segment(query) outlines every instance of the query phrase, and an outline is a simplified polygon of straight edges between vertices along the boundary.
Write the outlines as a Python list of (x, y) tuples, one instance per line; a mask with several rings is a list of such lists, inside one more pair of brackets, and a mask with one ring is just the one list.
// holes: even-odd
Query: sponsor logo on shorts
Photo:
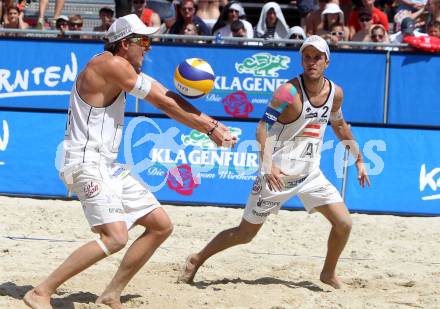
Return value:
[(253, 184), (252, 190), (252, 194), (254, 194), (255, 195), (260, 193), (262, 189), (262, 182), (260, 177), (256, 177), (256, 178)]
[(85, 197), (86, 199), (92, 198), (98, 195), (101, 191), (101, 184), (95, 181), (89, 181), (84, 185), (82, 189)]
[(307, 177), (308, 176), (301, 178), (300, 179), (290, 180), (285, 180), (285, 189), (291, 189), (295, 187), (304, 181)]
[(257, 206), (260, 208), (264, 209), (268, 209), (272, 208), (277, 207), (280, 205), (280, 202), (272, 201), (268, 200), (264, 200), (260, 198), (257, 203)]
[(265, 217), (269, 216), (270, 212), (258, 212), (253, 209), (252, 212), (253, 215), (260, 217)]
[(123, 214), (123, 213), (122, 209), (118, 208), (109, 208), (108, 211), (110, 214), (116, 214), (114, 213), (122, 214)]

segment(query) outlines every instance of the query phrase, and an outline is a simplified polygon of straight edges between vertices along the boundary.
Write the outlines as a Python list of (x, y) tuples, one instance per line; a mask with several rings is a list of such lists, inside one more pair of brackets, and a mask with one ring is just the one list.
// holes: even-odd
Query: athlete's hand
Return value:
[(356, 162), (356, 164), (358, 172), (358, 181), (361, 187), (364, 188), (366, 184), (367, 184), (369, 188), (371, 184), (368, 176), (366, 170), (364, 163), (361, 161)]
[(209, 138), (218, 146), (220, 147), (233, 148), (237, 142), (237, 138), (236, 136), (232, 136), (229, 128), (222, 123), (215, 120), (211, 121), (211, 122), (213, 126), (211, 130), (211, 134), (208, 133)]
[(282, 172), (279, 168), (272, 164), (271, 170), (271, 174), (265, 174), (264, 176), (268, 185), (270, 190), (273, 191), (278, 191), (280, 192), (284, 190), (285, 185), (283, 180), (282, 177), (287, 175)]

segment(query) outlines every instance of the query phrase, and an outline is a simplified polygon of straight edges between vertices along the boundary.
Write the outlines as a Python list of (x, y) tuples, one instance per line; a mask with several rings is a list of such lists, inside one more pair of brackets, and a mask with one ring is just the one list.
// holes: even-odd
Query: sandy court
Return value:
[[(125, 290), (123, 300), (125, 308), (362, 308), (440, 308), (440, 218), (418, 218), (355, 214), (352, 234), (338, 269), (345, 285), (343, 290), (333, 290), (318, 280), (325, 253), (329, 224), (319, 214), (309, 215), (302, 211), (282, 211), (276, 216), (271, 217), (251, 244), (230, 249), (208, 260), (196, 276), (194, 285), (175, 284), (179, 269), (187, 255), (200, 248), (220, 230), (238, 224), (243, 210), (214, 207), (164, 206), (174, 222), (175, 229), (172, 235), (141, 270)], [(64, 260), (75, 248), (95, 237), (89, 230), (83, 215), (79, 202), (0, 197), (0, 308), (24, 308), (21, 299), (24, 294)], [(123, 255), (119, 253), (99, 263), (62, 285), (52, 303), (55, 308), (104, 308), (93, 304), (113, 274)], [(134, 240), (142, 229), (138, 228), (131, 231), (130, 240)], [(25, 240), (13, 237), (39, 238), (32, 240)]]

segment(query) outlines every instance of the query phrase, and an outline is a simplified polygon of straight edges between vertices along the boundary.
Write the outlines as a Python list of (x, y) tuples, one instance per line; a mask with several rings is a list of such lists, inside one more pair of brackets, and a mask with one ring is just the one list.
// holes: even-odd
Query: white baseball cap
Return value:
[(327, 60), (330, 60), (330, 52), (329, 47), (326, 41), (321, 37), (316, 35), (312, 35), (307, 38), (302, 45), (300, 49), (300, 51), (301, 55), (303, 51), (307, 46), (312, 46), (322, 53), (325, 53)]
[(111, 43), (118, 41), (132, 34), (145, 35), (149, 35), (153, 34), (160, 29), (157, 27), (147, 27), (139, 18), (136, 14), (130, 14), (119, 18), (114, 21), (111, 25), (106, 34), (107, 39)]

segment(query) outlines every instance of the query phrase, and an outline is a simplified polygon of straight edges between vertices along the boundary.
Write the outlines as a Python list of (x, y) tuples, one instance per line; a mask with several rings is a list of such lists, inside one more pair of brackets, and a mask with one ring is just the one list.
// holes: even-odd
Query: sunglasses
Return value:
[(232, 13), (230, 12), (235, 13), (239, 14), (239, 11), (238, 10), (230, 9), (229, 8), (228, 12)]
[(83, 23), (81, 22), (78, 23), (74, 22), (69, 22), (68, 25), (74, 27), (82, 27), (83, 25)]
[(385, 38), (384, 37), (384, 35), (380, 34), (374, 34), (370, 37), (374, 38), (381, 39)]
[(330, 35), (335, 36), (344, 36), (344, 32), (340, 31), (335, 31), (330, 33), (332, 34)]
[(135, 43), (143, 48), (148, 49), (151, 45), (151, 39), (148, 37), (137, 37), (135, 38), (131, 38), (128, 40), (134, 43)]
[(297, 34), (293, 34), (288, 38), (293, 39), (301, 39), (302, 41), (303, 37), (301, 35)]
[(359, 21), (362, 22), (367, 22), (371, 21), (371, 18), (367, 17), (362, 17), (364, 18), (359, 18)]
[(184, 11), (193, 11), (196, 9), (193, 7), (181, 7), (181, 10)]

